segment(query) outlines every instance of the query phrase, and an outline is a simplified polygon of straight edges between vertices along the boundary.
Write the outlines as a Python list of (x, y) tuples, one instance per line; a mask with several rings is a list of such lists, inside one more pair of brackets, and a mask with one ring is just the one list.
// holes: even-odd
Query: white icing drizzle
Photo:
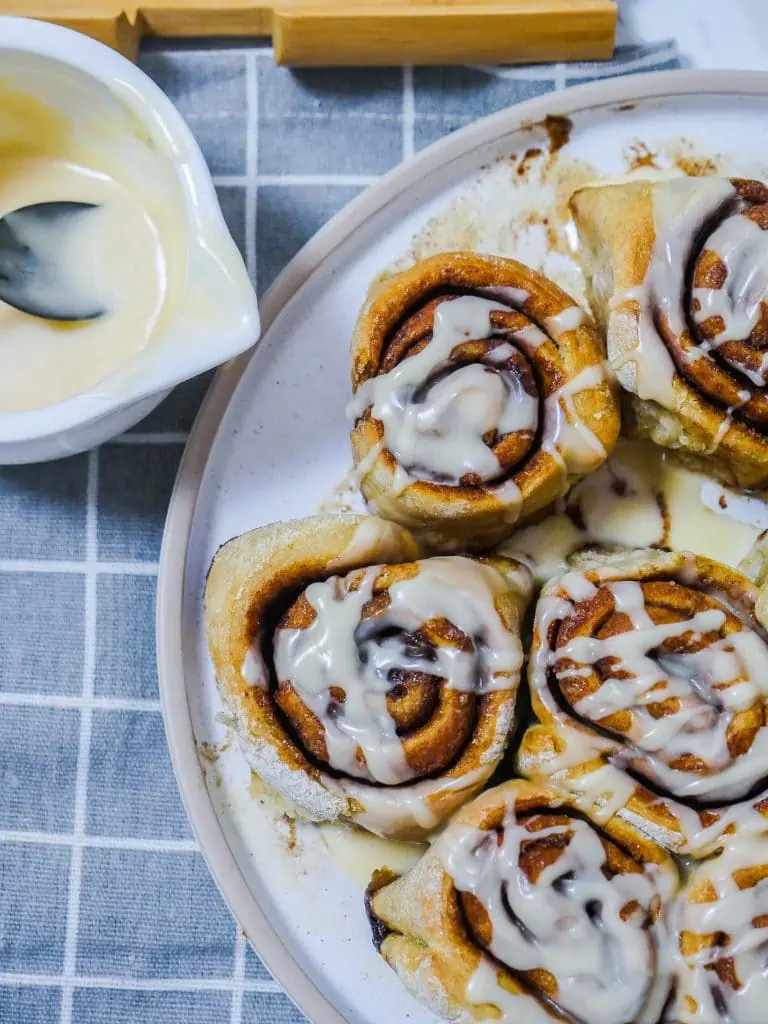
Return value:
[[(349, 406), (354, 417), (359, 417), (370, 405), (372, 416), (383, 424), (385, 445), (413, 478), (419, 479), (424, 472), (454, 484), (467, 473), (477, 473), (484, 481), (490, 481), (502, 471), (499, 460), (482, 438), (491, 429), (501, 435), (519, 431), (535, 432), (538, 419), (536, 398), (525, 391), (517, 374), (492, 372), (480, 363), (452, 367), (450, 360), (453, 349), (468, 340), (486, 339), (494, 333), (489, 314), (495, 311), (508, 312), (507, 307), (482, 297), (468, 295), (440, 303), (435, 312), (432, 338), (420, 352), (405, 359), (387, 373), (374, 376), (362, 384)], [(422, 400), (416, 393), (441, 370), (450, 370), (447, 374), (434, 382)]]
[[(716, 289), (708, 288), (693, 289), (693, 299), (699, 301), (701, 308), (693, 313), (694, 321), (700, 324), (710, 317), (721, 317), (725, 328), (710, 342), (714, 348), (726, 341), (745, 339), (750, 335), (760, 318), (762, 304), (768, 301), (768, 232), (763, 231), (754, 221), (742, 214), (736, 214), (725, 219), (707, 240), (706, 249), (715, 252), (728, 271), (725, 287)], [(766, 381), (761, 377), (756, 383), (764, 385)]]
[[(768, 302), (768, 234), (743, 212), (749, 208), (749, 201), (741, 199), (729, 180), (711, 178), (685, 178), (664, 182), (653, 189), (654, 243), (644, 281), (633, 287), (615, 292), (611, 302), (617, 337), (623, 340), (617, 345), (609, 338), (609, 358), (625, 384), (642, 399), (650, 399), (672, 410), (678, 407), (673, 383), (677, 374), (674, 360), (657, 326), (660, 319), (678, 340), (689, 334), (687, 313), (697, 326), (714, 317), (721, 318), (723, 326), (715, 338), (689, 337), (689, 343), (675, 344), (675, 358), (691, 366), (699, 360), (712, 360), (712, 352), (728, 341), (748, 341)], [(690, 262), (708, 253), (714, 254), (726, 272), (722, 288), (694, 287), (688, 296), (689, 276), (696, 272)], [(723, 353), (724, 360), (756, 388), (764, 389), (768, 381), (768, 361), (764, 356), (759, 369), (746, 365), (746, 358), (733, 353)], [(640, 305), (636, 345), (626, 348), (627, 331), (622, 322), (628, 314), (623, 305), (632, 299)], [(710, 450), (716, 450), (732, 425), (732, 412), (750, 400), (750, 390), (742, 388), (737, 402), (727, 410)], [(723, 217), (697, 255), (694, 249), (703, 226), (719, 215)]]
[(529, 298), (530, 294), (527, 290), (510, 286), (500, 286), (491, 286), (477, 289), (478, 292), (488, 298), (502, 302), (506, 305), (522, 309)]
[[(498, 570), (468, 558), (449, 556), (421, 561), (418, 575), (398, 581), (388, 588), (389, 606), (380, 614), (363, 620), (363, 609), (373, 594), (373, 585), (383, 567), (374, 566), (350, 575), (360, 585), (350, 590), (339, 576), (311, 584), (303, 593), (316, 614), (306, 629), (281, 629), (276, 633), (274, 659), (278, 680), (291, 682), (301, 699), (323, 725), (330, 766), (349, 775), (394, 786), (414, 778), (386, 702), (393, 685), (389, 675), (395, 670), (424, 673), (444, 680), (446, 688), (479, 694), (516, 689), (523, 655), (519, 637), (506, 628), (495, 606), (495, 598), (506, 592), (507, 584)], [(439, 645), (426, 652), (404, 640), (400, 633), (413, 633), (429, 620), (446, 619), (465, 634), (472, 645), (471, 651)], [(345, 691), (343, 706), (333, 699), (332, 687)], [(363, 752), (367, 769), (356, 761), (358, 748)]]
[(592, 596), (596, 593), (597, 589), (593, 583), (581, 572), (573, 571), (564, 574), (560, 580), (560, 587), (572, 601), (580, 601), (585, 600)]
[[(350, 779), (337, 780), (329, 778), (325, 781), (328, 788), (358, 800), (364, 806), (363, 810), (355, 815), (356, 823), (375, 833), (386, 835), (396, 834), (412, 829), (414, 824), (425, 833), (434, 830), (445, 816), (433, 798), (461, 794), (466, 800), (488, 779), (494, 764), (490, 762), (468, 771), (454, 775), (446, 775), (433, 779), (424, 779), (403, 787), (391, 788), (384, 787), (374, 788)], [(505, 739), (512, 724), (512, 711), (501, 715), (498, 729), (500, 742)]]
[(479, 964), (466, 986), (465, 997), (471, 1005), (492, 1005), (502, 1014), (493, 1019), (498, 1024), (551, 1024), (552, 1018), (539, 1004), (526, 996), (513, 993), (501, 986), (498, 980), (498, 970), (488, 957), (482, 956)]
[(695, 239), (701, 227), (736, 192), (729, 181), (714, 178), (667, 180), (653, 192), (655, 240), (645, 279), (637, 286), (615, 293), (611, 303), (614, 317), (624, 317), (621, 307), (628, 301), (637, 301), (640, 310), (636, 345), (620, 353), (608, 350), (613, 369), (620, 371), (627, 366), (632, 390), (642, 399), (653, 400), (668, 408), (677, 407), (673, 384), (676, 374), (675, 364), (656, 326), (655, 309), (666, 316), (670, 329), (679, 336), (686, 327), (683, 306), (688, 258)]
[(347, 570), (351, 565), (364, 563), (376, 557), (375, 552), (379, 551), (379, 558), (388, 556), (381, 549), (390, 546), (398, 553), (401, 541), (401, 532), (395, 524), (371, 516), (362, 519), (355, 528), (350, 540), (337, 556), (328, 562), (327, 571)]
[[(734, 757), (728, 750), (728, 730), (737, 714), (768, 699), (768, 647), (759, 633), (747, 628), (728, 634), (696, 652), (660, 655), (655, 652), (665, 641), (688, 634), (695, 636), (720, 631), (726, 619), (725, 611), (714, 608), (697, 612), (682, 621), (654, 624), (646, 610), (642, 586), (633, 580), (603, 584), (611, 592), (616, 610), (628, 616), (632, 628), (603, 639), (580, 635), (553, 651), (541, 643), (532, 660), (532, 679), (538, 693), (557, 718), (564, 715), (549, 689), (549, 671), (564, 679), (558, 665), (572, 671), (571, 661), (580, 666), (610, 665), (598, 688), (577, 702), (573, 710), (580, 718), (599, 724), (619, 711), (631, 712), (630, 726), (617, 738), (618, 748), (605, 736), (596, 741), (596, 750), (610, 750), (613, 761), (631, 762), (650, 779), (675, 796), (711, 800), (739, 799), (764, 777), (768, 768), (768, 728), (760, 728), (749, 749)], [(574, 602), (589, 597), (591, 582), (572, 573), (565, 577), (560, 595), (544, 596), (539, 603), (538, 616), (540, 636), (548, 637), (550, 624), (574, 613)], [(670, 764), (683, 754), (693, 754), (709, 766), (709, 772), (684, 771)], [(649, 706), (675, 699), (678, 708), (656, 718)]]
[[(578, 806), (600, 823), (605, 823), (626, 806), (636, 788), (636, 784), (630, 776), (610, 764), (606, 763), (593, 772), (577, 777), (570, 786), (578, 802)], [(595, 756), (596, 750), (587, 742), (581, 746), (581, 757), (588, 759)], [(569, 744), (569, 752), (572, 757), (579, 744)]]
[[(453, 365), (450, 358), (455, 348), (468, 340), (488, 339), (494, 332), (490, 315), (495, 311), (509, 312), (509, 308), (490, 298), (468, 295), (440, 303), (436, 308), (432, 338), (421, 351), (402, 360), (394, 369), (362, 382), (347, 411), (356, 420), (370, 407), (371, 416), (383, 425), (383, 439), (371, 448), (357, 468), (360, 479), (368, 473), (385, 447), (394, 455), (397, 467), (392, 487), (397, 494), (415, 480), (432, 480), (457, 486), (466, 474), (477, 475), (492, 494), (516, 509), (521, 499), (519, 488), (511, 479), (493, 484), (505, 469), (483, 438), (491, 432), (500, 437), (515, 433), (535, 434), (539, 424), (539, 404), (537, 398), (527, 392), (515, 371), (494, 370), (510, 357), (514, 346), (508, 341), (496, 346), (480, 363)], [(542, 445), (566, 472), (585, 472), (607, 456), (604, 447), (577, 412), (574, 400), (577, 393), (600, 386), (605, 377), (604, 366), (592, 365), (543, 400), (544, 427)], [(532, 353), (549, 338), (537, 325), (530, 323), (509, 335), (523, 353)], [(580, 308), (572, 305), (548, 320), (555, 337), (580, 325), (585, 317)], [(498, 289), (486, 290), (486, 294), (497, 295)]]
[[(558, 728), (560, 747), (557, 753), (553, 751), (542, 761), (527, 765), (523, 757), (522, 768), (546, 774), (569, 791), (578, 808), (595, 821), (606, 822), (616, 814), (661, 844), (673, 848), (677, 853), (703, 857), (722, 847), (722, 837), (730, 829), (737, 829), (739, 837), (758, 836), (766, 832), (767, 820), (751, 801), (718, 808), (712, 819), (705, 825), (697, 811), (680, 802), (673, 805), (679, 831), (671, 830), (650, 820), (647, 815), (634, 813), (627, 806), (638, 785), (620, 766), (621, 762), (600, 761), (599, 766), (590, 771), (571, 772), (575, 767), (581, 769), (593, 760), (610, 757), (615, 746), (602, 737), (561, 724)], [(664, 797), (643, 804), (649, 811), (670, 803)]]
[(555, 458), (567, 472), (587, 472), (605, 459), (608, 454), (600, 441), (579, 415), (574, 400), (577, 394), (598, 387), (605, 379), (604, 366), (595, 364), (587, 367), (547, 398), (544, 404), (544, 435), (541, 447)]
[(251, 686), (257, 686), (262, 689), (266, 689), (268, 685), (268, 679), (260, 652), (256, 646), (250, 646), (246, 652), (241, 672), (243, 678), (246, 683)]
[(515, 522), (518, 518), (520, 506), (522, 502), (522, 493), (519, 486), (511, 476), (500, 484), (493, 486), (487, 488), (487, 491), (497, 497), (499, 501), (508, 506), (508, 512), (505, 518), (510, 522)]
[[(768, 837), (741, 837), (725, 846), (721, 854), (699, 866), (690, 879), (688, 887), (710, 886), (716, 898), (706, 902), (695, 902), (683, 892), (676, 908), (676, 932), (711, 937), (723, 933), (725, 943), (713, 947), (706, 942), (686, 955), (678, 948), (680, 985), (675, 1018), (682, 1024), (712, 1024), (721, 1020), (730, 1024), (758, 1024), (766, 1019), (768, 1011), (768, 877), (751, 886), (739, 887), (736, 872), (768, 866)], [(737, 987), (733, 987), (718, 976), (711, 966), (728, 958), (733, 963), (725, 976), (734, 975)], [(695, 1000), (695, 1007), (689, 1003), (688, 998)]]
[(734, 407), (727, 408), (716, 433), (713, 438), (708, 450), (708, 454), (712, 454), (717, 450), (733, 424), (733, 417)]
[(507, 361), (510, 357), (514, 355), (515, 351), (514, 347), (510, 344), (506, 343), (501, 343), (485, 355), (485, 360), (493, 364), (501, 364)]
[[(534, 324), (530, 324), (515, 332), (515, 339), (523, 344), (524, 347), (531, 350), (535, 350), (542, 344), (548, 341), (550, 337)], [(578, 307), (570, 307), (574, 309)]]
[(569, 331), (574, 330), (583, 325), (586, 318), (584, 312), (580, 307), (574, 305), (568, 307), (556, 314), (547, 318), (545, 324), (548, 334), (557, 341), (564, 334)]
[(653, 198), (656, 238), (649, 270), (655, 299), (661, 312), (665, 314), (671, 329), (679, 336), (685, 329), (683, 298), (686, 286), (685, 275), (693, 243), (703, 224), (719, 210), (725, 202), (735, 196), (735, 189), (728, 179), (706, 178), (684, 178), (667, 182), (661, 187), (654, 189)]
[(354, 467), (353, 476), (358, 486), (363, 479), (372, 471), (380, 455), (385, 448), (383, 438), (373, 444), (366, 453)]
[[(658, 1010), (658, 997), (654, 997), (654, 977), (664, 985), (664, 967), (656, 959), (656, 947), (663, 937), (659, 924), (648, 924), (649, 911), (666, 893), (667, 881), (650, 865), (646, 871), (608, 875), (606, 851), (594, 827), (578, 818), (570, 817), (567, 823), (551, 823), (533, 831), (516, 818), (514, 803), (509, 801), (499, 844), (497, 833), (461, 825), (452, 826), (437, 845), (447, 871), (459, 891), (473, 894), (485, 909), (493, 929), (489, 952), (515, 972), (546, 970), (558, 981), (553, 1003), (588, 1024), (620, 1024), (650, 1020), (648, 1009)], [(522, 1011), (517, 998), (501, 999), (484, 967), (473, 976), (466, 996), (470, 1002), (495, 1002), (504, 1013)], [(520, 867), (521, 856), (531, 841), (549, 839), (558, 843), (558, 858), (542, 867), (534, 883)], [(504, 1016), (504, 1020), (528, 1019), (523, 1011), (520, 1017)]]

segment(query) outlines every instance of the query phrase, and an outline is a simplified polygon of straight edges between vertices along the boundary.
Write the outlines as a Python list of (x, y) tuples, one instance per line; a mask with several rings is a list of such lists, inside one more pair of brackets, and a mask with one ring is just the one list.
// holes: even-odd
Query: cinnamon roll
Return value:
[(365, 516), (317, 517), (258, 529), (226, 543), (214, 557), (205, 594), (207, 637), (220, 689), (251, 768), (287, 802), (291, 811), (317, 821), (344, 819), (389, 837), (414, 838), (431, 829), (485, 783), (504, 752), (512, 726), (522, 658), (520, 624), (532, 586), (528, 570), (510, 558), (449, 556), (418, 560), (413, 537), (396, 525)]
[(768, 1016), (768, 872), (768, 836), (762, 835), (747, 842), (735, 841), (726, 845), (719, 855), (697, 866), (688, 880), (675, 909), (677, 969), (677, 992), (670, 1020), (684, 1024), (762, 1024)]
[(628, 823), (615, 818), (598, 827), (581, 816), (567, 795), (541, 783), (515, 780), (488, 791), (460, 811), (411, 872), (395, 880), (385, 872), (375, 873), (366, 899), (375, 945), (409, 989), (436, 1013), (449, 1021), (500, 1021), (548, 1024), (555, 1020), (569, 1024), (658, 1024), (670, 991), (670, 975), (666, 955), (666, 911), (678, 888), (677, 870), (668, 854)]
[(754, 611), (759, 590), (738, 572), (706, 558), (686, 554), (643, 551), (583, 560), (583, 566), (545, 585), (536, 612), (529, 671), (532, 706), (541, 724), (531, 727), (521, 743), (517, 762), (524, 775), (547, 776), (573, 793), (584, 812), (600, 822), (617, 813), (675, 851), (699, 856), (716, 848), (724, 835), (754, 833), (768, 827), (768, 642)]
[(375, 287), (358, 319), (351, 345), (353, 454), (363, 494), (376, 513), (415, 530), (432, 548), (486, 548), (510, 533), (514, 525), (552, 504), (574, 479), (596, 468), (611, 450), (620, 428), (617, 403), (604, 371), (600, 340), (587, 315), (558, 287), (538, 273), (511, 260), (465, 252), (434, 255)]
[(746, 487), (765, 487), (768, 479), (768, 188), (760, 182), (740, 179), (688, 178), (584, 188), (570, 201), (580, 238), (582, 262), (590, 282), (593, 310), (606, 329), (608, 359), (629, 396), (630, 423), (635, 433), (698, 458), (706, 456), (708, 470), (727, 482)]

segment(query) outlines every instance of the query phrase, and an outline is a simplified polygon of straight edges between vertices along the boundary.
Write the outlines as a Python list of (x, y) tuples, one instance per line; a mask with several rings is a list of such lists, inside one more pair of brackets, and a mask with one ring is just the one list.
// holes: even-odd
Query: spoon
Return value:
[(93, 260), (95, 254), (84, 252), (83, 237), (77, 239), (98, 206), (89, 203), (69, 201), (39, 203), (19, 208), (0, 218), (0, 301), (24, 313), (47, 320), (71, 322), (94, 320), (107, 312), (98, 296), (89, 293), (85, 274), (77, 275), (77, 265), (82, 265), (86, 258)]

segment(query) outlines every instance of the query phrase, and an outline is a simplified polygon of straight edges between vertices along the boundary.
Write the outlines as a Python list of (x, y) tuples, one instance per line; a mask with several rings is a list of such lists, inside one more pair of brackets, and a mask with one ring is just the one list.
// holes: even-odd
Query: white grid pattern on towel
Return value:
[(81, 886), (83, 841), (85, 825), (93, 702), (96, 636), (96, 581), (98, 494), (99, 464), (99, 449), (88, 453), (86, 503), (85, 600), (83, 680), (75, 796), (74, 826), (71, 846), (69, 890), (62, 984), (61, 1024), (71, 1024), (72, 1018), (73, 984), (76, 973), (76, 959)]

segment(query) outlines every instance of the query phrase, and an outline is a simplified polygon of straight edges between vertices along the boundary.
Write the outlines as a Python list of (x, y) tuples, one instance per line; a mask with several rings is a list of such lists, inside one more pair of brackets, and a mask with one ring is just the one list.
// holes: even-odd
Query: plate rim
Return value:
[(248, 885), (221, 826), (198, 757), (182, 659), (182, 607), (188, 544), (201, 483), (216, 435), (237, 384), (260, 345), (280, 315), (322, 263), (355, 231), (412, 185), (470, 151), (554, 113), (563, 115), (625, 102), (691, 95), (768, 95), (768, 71), (681, 69), (609, 77), (526, 100), (480, 119), (435, 142), (385, 174), (329, 220), (293, 257), (260, 301), (262, 335), (252, 348), (218, 370), (196, 417), (179, 466), (166, 517), (158, 571), (156, 603), (156, 647), (160, 701), (171, 760), (184, 807), (209, 871), (246, 939), (287, 994), (313, 1024), (350, 1024), (307, 974), (272, 925)]

